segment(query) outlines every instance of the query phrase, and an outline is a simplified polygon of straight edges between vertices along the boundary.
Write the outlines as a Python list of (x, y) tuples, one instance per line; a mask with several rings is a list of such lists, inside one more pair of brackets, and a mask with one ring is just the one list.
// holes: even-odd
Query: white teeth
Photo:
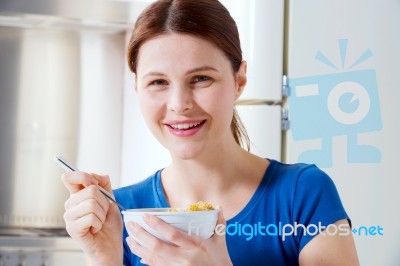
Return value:
[(194, 127), (199, 125), (200, 124), (202, 123), (200, 122), (198, 123), (193, 123), (177, 124), (171, 125), (172, 128), (182, 130), (182, 129), (186, 129)]

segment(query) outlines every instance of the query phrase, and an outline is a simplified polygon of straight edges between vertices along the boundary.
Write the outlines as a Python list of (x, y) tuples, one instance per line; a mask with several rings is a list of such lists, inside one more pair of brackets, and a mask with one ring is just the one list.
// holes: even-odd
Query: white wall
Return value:
[(77, 166), (79, 170), (109, 175), (112, 183), (114, 187), (118, 187), (120, 183), (121, 151), (122, 139), (122, 110), (123, 106), (122, 97), (123, 90), (124, 52), (125, 54), (124, 45), (125, 38), (124, 34), (85, 33), (81, 37), (81, 90), (80, 119), (78, 151)]

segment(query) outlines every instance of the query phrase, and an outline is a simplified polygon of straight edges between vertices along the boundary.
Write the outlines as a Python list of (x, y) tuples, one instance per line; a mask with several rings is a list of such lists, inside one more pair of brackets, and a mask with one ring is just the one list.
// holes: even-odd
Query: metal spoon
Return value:
[[(75, 168), (67, 161), (62, 157), (58, 155), (57, 154), (54, 158), (55, 162), (62, 168), (67, 171), (72, 172), (77, 171), (79, 171)], [(114, 196), (107, 191), (103, 188), (101, 186), (97, 185), (98, 188), (103, 195), (113, 202), (122, 210), (126, 211), (126, 209), (120, 204), (115, 200)]]

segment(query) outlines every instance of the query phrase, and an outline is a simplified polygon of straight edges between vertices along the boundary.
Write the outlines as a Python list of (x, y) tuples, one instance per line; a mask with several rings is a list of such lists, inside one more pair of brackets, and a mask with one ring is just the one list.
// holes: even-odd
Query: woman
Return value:
[[(302, 164), (288, 165), (255, 156), (241, 147), (241, 143), (246, 141), (245, 132), (235, 111), (234, 103), (240, 96), (246, 84), (246, 63), (242, 58), (237, 26), (227, 11), (217, 0), (165, 0), (155, 2), (142, 13), (135, 25), (128, 51), (129, 66), (135, 76), (135, 88), (146, 123), (158, 141), (170, 151), (172, 163), (140, 183), (114, 190), (115, 198), (127, 208), (186, 206), (201, 200), (221, 206), (218, 223), (225, 223), (237, 229), (223, 234), (215, 234), (209, 239), (203, 240), (179, 231), (152, 216), (143, 217), (146, 223), (165, 237), (170, 243), (160, 241), (133, 223), (124, 228), (119, 209), (105, 198), (93, 184), (98, 184), (111, 192), (109, 177), (86, 173), (67, 173), (63, 175), (63, 181), (71, 194), (65, 205), (65, 220), (68, 233), (79, 242), (92, 265), (299, 265), (357, 265), (358, 261), (349, 225), (349, 219), (342, 205), (335, 187), (330, 178), (315, 166)], [(131, 231), (135, 237), (128, 237), (127, 230)], [(81, 184), (89, 185), (85, 189)]]

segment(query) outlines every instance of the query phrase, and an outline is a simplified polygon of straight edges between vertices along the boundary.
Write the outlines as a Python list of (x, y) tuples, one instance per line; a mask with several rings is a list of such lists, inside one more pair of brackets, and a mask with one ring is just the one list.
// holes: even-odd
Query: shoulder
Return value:
[(322, 170), (314, 164), (298, 163), (292, 163), (292, 164), (271, 160), (271, 168), (272, 174), (278, 181), (285, 182), (312, 182), (323, 183), (332, 181), (330, 177)]
[(313, 173), (323, 173), (323, 171), (314, 164), (298, 163), (285, 163), (274, 160), (270, 160), (270, 165), (273, 169), (272, 170), (276, 173), (283, 175), (299, 176), (304, 174), (304, 173), (308, 174)]
[(335, 198), (338, 197), (336, 187), (333, 181), (329, 175), (315, 165), (302, 163), (288, 164), (275, 161), (272, 161), (271, 165), (273, 167), (271, 175), (273, 180), (282, 187), (291, 188), (294, 198), (298, 200), (301, 198), (309, 199), (313, 197), (317, 198), (330, 196)]
[[(279, 196), (280, 201), (284, 202), (291, 211), (291, 216), (294, 221), (301, 219), (302, 220), (306, 216), (317, 214), (326, 215), (325, 211), (332, 211), (337, 210), (341, 215), (343, 212), (343, 208), (338, 191), (333, 181), (328, 174), (313, 164), (302, 164), (304, 163), (289, 164), (281, 163), (276, 161), (271, 164), (273, 167), (271, 175), (271, 182), (272, 191)], [(346, 218), (346, 216), (338, 215), (342, 218)]]
[(328, 185), (333, 183), (330, 177), (323, 171), (314, 164), (297, 163), (289, 164), (271, 160), (270, 168), (270, 182), (278, 184), (298, 190), (299, 188), (304, 189), (308, 187), (317, 186), (323, 186)]
[[(336, 189), (333, 182), (329, 176), (315, 165), (311, 164), (298, 163), (292, 164), (284, 163), (274, 160), (270, 160), (270, 164), (258, 189), (254, 195), (252, 203), (258, 206), (262, 209), (267, 209), (272, 213), (276, 210), (275, 219), (289, 219), (288, 222), (293, 222), (299, 217), (296, 215), (304, 215), (305, 207), (310, 207), (315, 206), (322, 202), (321, 199), (327, 201), (334, 200), (334, 202), (340, 201), (338, 197)], [(276, 204), (269, 204), (276, 201)]]

